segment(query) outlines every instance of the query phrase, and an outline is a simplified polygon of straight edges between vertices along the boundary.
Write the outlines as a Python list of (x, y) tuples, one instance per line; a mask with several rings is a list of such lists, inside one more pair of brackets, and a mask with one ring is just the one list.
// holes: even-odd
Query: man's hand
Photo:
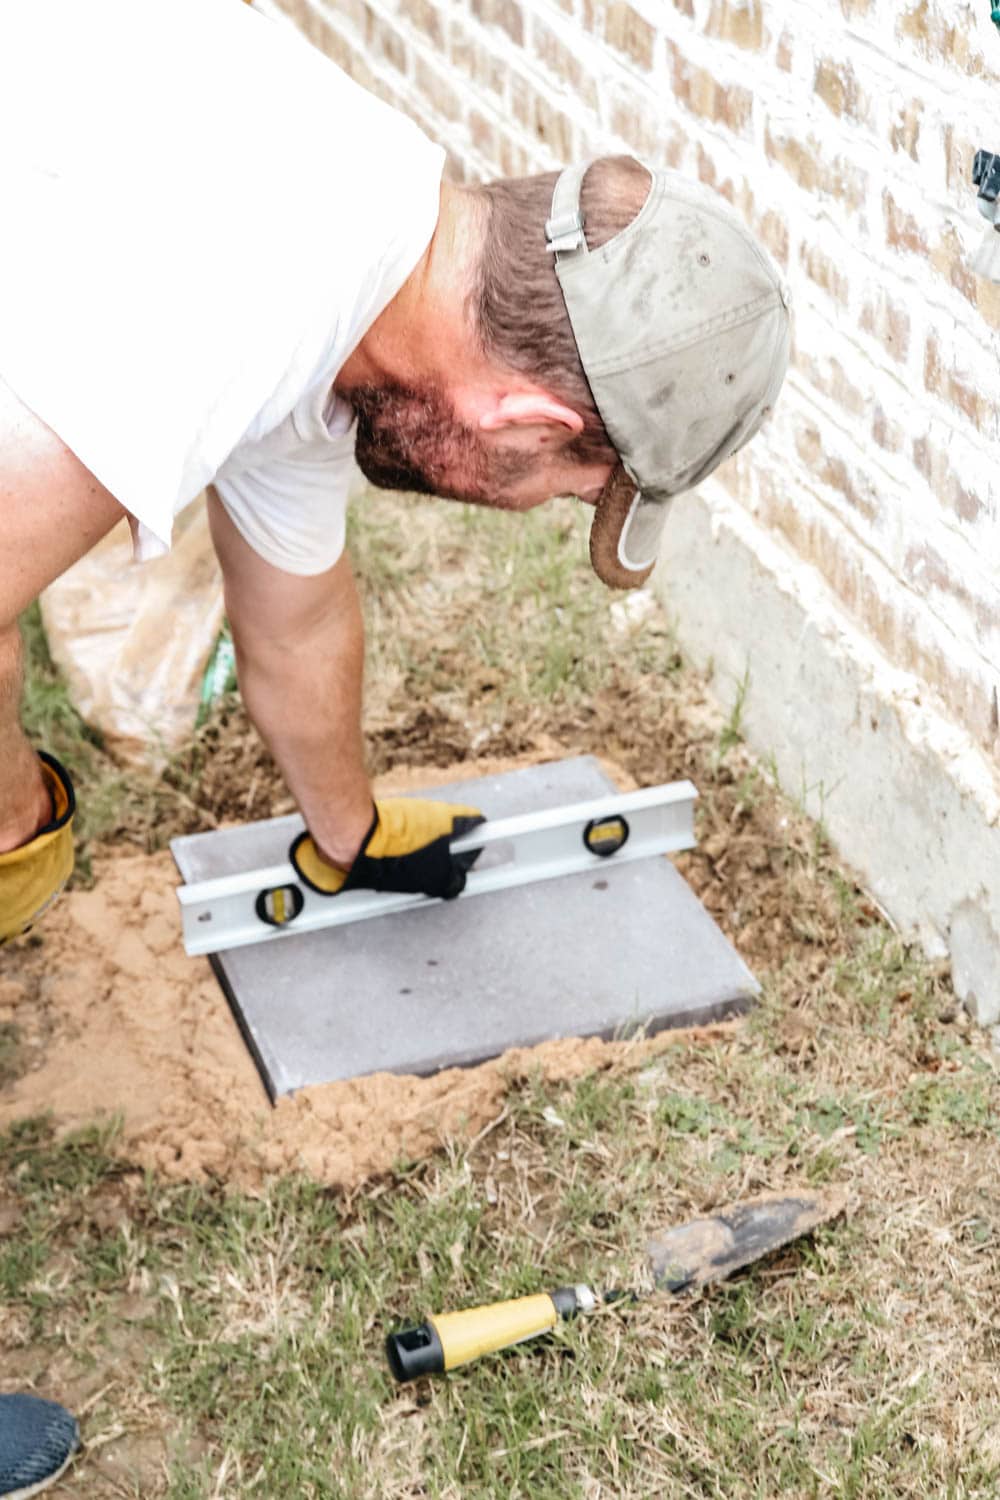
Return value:
[(71, 781), (65, 769), (53, 758), (43, 753), (40, 757), (42, 772), (51, 800), (51, 814), (48, 820), (28, 843), (0, 855), (0, 944), (27, 931), (61, 891), (73, 869), (74, 859), (72, 824), (75, 802)]
[(356, 887), (386, 892), (420, 893), (448, 900), (458, 896), (465, 886), (467, 873), (479, 851), (456, 855), (450, 850), (451, 839), (460, 837), (486, 821), (478, 809), (428, 800), (399, 798), (376, 801), (375, 816), (358, 854), (348, 868), (341, 868), (322, 856), (310, 832), (302, 833), (292, 844), (289, 857), (298, 874), (311, 889), (328, 896)]

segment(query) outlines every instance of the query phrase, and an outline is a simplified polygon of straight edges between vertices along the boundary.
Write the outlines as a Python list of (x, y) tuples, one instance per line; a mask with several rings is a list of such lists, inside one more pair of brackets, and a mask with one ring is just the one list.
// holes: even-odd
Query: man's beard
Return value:
[(530, 454), (500, 451), (487, 445), (477, 430), (458, 420), (442, 391), (432, 386), (420, 390), (395, 383), (361, 387), (345, 393), (357, 419), (355, 454), (359, 467), (372, 484), (384, 488), (415, 492), (504, 508), (516, 508), (516, 502), (504, 494), (507, 487), (532, 472), (536, 462)]

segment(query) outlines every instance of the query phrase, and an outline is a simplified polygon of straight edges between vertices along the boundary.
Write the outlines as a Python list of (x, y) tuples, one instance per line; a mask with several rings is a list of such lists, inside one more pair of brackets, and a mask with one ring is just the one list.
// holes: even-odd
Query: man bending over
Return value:
[[(464, 188), (441, 181), (445, 155), (406, 118), (358, 87), (290, 29), (229, 0), (6, 0), (0, 21), (0, 519), (0, 940), (19, 935), (50, 901), (72, 868), (72, 790), (65, 770), (26, 741), (18, 720), (23, 660), (17, 618), (45, 587), (127, 516), (139, 560), (168, 550), (174, 516), (206, 487), (245, 705), (294, 794), (308, 830), (292, 853), (303, 880), (331, 896), (351, 884), (455, 896), (466, 877), (448, 842), (479, 819), (478, 811), (429, 801), (374, 801), (361, 750), (362, 620), (343, 535), (352, 458), (374, 484), (520, 511), (568, 493), (595, 507), (590, 546), (596, 573), (613, 588), (639, 585), (652, 569), (670, 496), (694, 485), (753, 435), (775, 402), (789, 355), (788, 299), (768, 258), (719, 198), (673, 174), (618, 157), (538, 176)], [(26, 1495), (47, 1484), (72, 1452), (73, 1421), (29, 1397), (0, 1397), (0, 1495)]]

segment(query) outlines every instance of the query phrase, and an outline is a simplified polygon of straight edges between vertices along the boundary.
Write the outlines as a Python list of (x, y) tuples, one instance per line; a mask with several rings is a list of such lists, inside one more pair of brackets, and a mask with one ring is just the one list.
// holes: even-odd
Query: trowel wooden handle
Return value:
[(401, 1382), (423, 1375), (446, 1372), (488, 1353), (502, 1349), (550, 1330), (562, 1318), (568, 1318), (581, 1311), (591, 1311), (597, 1300), (589, 1287), (578, 1285), (456, 1312), (435, 1315), (422, 1324), (390, 1335), (386, 1342), (386, 1352), (392, 1375)]

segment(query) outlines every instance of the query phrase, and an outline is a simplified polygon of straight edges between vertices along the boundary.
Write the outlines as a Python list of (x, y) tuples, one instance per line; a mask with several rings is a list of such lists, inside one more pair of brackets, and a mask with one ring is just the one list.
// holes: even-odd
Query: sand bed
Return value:
[(199, 1180), (212, 1175), (233, 1184), (252, 1185), (270, 1174), (300, 1169), (321, 1182), (347, 1188), (439, 1148), (450, 1137), (470, 1138), (498, 1114), (509, 1082), (534, 1071), (549, 1079), (569, 1079), (631, 1053), (637, 1061), (672, 1044), (671, 1033), (643, 1043), (616, 1044), (574, 1039), (516, 1051), (475, 1069), (449, 1069), (427, 1079), (381, 1074), (306, 1090), (271, 1107), (248, 1051), (206, 959), (189, 959), (183, 951), (175, 889), (178, 879), (170, 854), (145, 855), (125, 850), (96, 863), (94, 889), (70, 891), (39, 930), (40, 944), (22, 943), (8, 950), (0, 983), (0, 1021), (16, 1025), (21, 1041), (20, 1072), (0, 1099), (0, 1128), (22, 1117), (52, 1111), (61, 1130), (120, 1116), (119, 1150), (130, 1159), (167, 1177)]

